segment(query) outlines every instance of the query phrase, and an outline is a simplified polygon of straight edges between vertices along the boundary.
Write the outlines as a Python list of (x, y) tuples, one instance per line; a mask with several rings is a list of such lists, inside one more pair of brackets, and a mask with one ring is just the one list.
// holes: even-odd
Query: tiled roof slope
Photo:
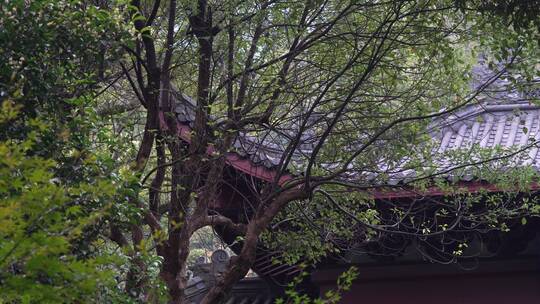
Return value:
[[(432, 153), (444, 155), (451, 151), (461, 149), (469, 149), (474, 143), (481, 148), (494, 148), (498, 146), (512, 148), (524, 147), (540, 140), (540, 107), (530, 102), (530, 98), (535, 96), (534, 92), (522, 93), (512, 89), (506, 73), (503, 76), (495, 80), (484, 90), (476, 103), (466, 106), (456, 112), (436, 118), (432, 123), (429, 132), (436, 148)], [(286, 134), (290, 126), (281, 130), (269, 130), (240, 134), (235, 141), (234, 145), (235, 151), (240, 157), (248, 159), (255, 165), (261, 165), (269, 169), (278, 166), (283, 153), (294, 134)], [(195, 101), (183, 94), (176, 93), (177, 105), (175, 109), (179, 123), (192, 127), (195, 117)], [(293, 153), (292, 161), (300, 163), (309, 157), (313, 146), (317, 141), (317, 137), (307, 131), (301, 140), (301, 144)], [(473, 68), (471, 87), (476, 89), (496, 74), (481, 63)], [(540, 171), (540, 154), (537, 147), (532, 147), (528, 152), (529, 158), (520, 156), (522, 161), (516, 165), (532, 165)], [(399, 173), (390, 173), (388, 183), (395, 184), (411, 179), (417, 174), (412, 170), (402, 170), (398, 169)], [(443, 157), (438, 160), (441, 172), (454, 165)], [(456, 178), (449, 173), (448, 178)], [(473, 178), (461, 176), (465, 180)]]
[[(283, 130), (257, 130), (258, 136), (248, 134), (245, 132), (240, 134), (236, 139), (234, 143), (235, 152), (243, 158), (248, 158), (256, 165), (261, 165), (269, 169), (274, 168), (279, 165), (281, 157), (286, 148), (288, 143), (294, 134), (288, 134)], [(175, 111), (177, 115), (178, 121), (182, 124), (192, 127), (195, 119), (195, 100), (184, 94), (176, 93), (177, 104)], [(301, 140), (302, 143), (299, 146), (293, 153), (293, 161), (298, 161), (304, 158), (311, 153), (311, 149), (313, 142), (316, 138), (310, 137), (308, 132)]]
[[(229, 258), (228, 253), (224, 250), (218, 249), (211, 255), (211, 263), (206, 263), (206, 259), (204, 256), (199, 258), (196, 264), (191, 266), (190, 269), (192, 276), (188, 281), (185, 292), (186, 298), (188, 304), (196, 304), (200, 303), (209, 290), (215, 285), (218, 278), (222, 276), (229, 262)], [(228, 304), (269, 304), (274, 302), (277, 294), (270, 284), (260, 277), (246, 277), (235, 284), (223, 303)]]
[[(515, 154), (512, 158), (512, 166), (527, 166), (531, 165), (540, 172), (540, 155), (537, 144), (540, 140), (540, 107), (531, 101), (536, 95), (536, 91), (519, 92), (511, 82), (509, 73), (504, 73), (484, 89), (477, 99), (478, 101), (452, 113), (437, 118), (431, 123), (430, 133), (434, 144), (436, 148), (433, 152), (434, 158), (439, 160), (439, 164), (444, 171), (448, 165), (448, 160), (445, 155), (457, 150), (471, 152), (475, 149), (499, 149), (498, 153)], [(489, 81), (495, 74), (482, 61), (472, 70), (473, 80), (471, 84), (472, 89), (476, 89)]]
[[(497, 102), (484, 102), (470, 106), (458, 112), (436, 120), (437, 126), (432, 129), (431, 134), (435, 148), (433, 152), (434, 163), (439, 167), (439, 171), (449, 171), (453, 168), (468, 164), (479, 163), (486, 160), (504, 157), (501, 161), (489, 162), (498, 171), (510, 168), (530, 166), (540, 173), (540, 154), (537, 147), (540, 142), (540, 107), (529, 102), (517, 101), (503, 103)], [(459, 173), (454, 172), (446, 174), (446, 178), (454, 180), (458, 179), (467, 181), (479, 177), (468, 173)], [(450, 157), (455, 150), (470, 156), (467, 160), (457, 156), (457, 160)], [(492, 153), (480, 156), (482, 150), (490, 150)]]
[[(518, 103), (492, 104), (488, 103), (472, 106), (461, 113), (457, 113), (445, 118), (437, 130), (437, 134), (433, 132), (436, 139), (440, 141), (438, 152), (443, 152), (452, 149), (459, 149), (468, 148), (474, 144), (478, 144), (482, 148), (494, 147), (498, 145), (505, 147), (515, 147), (524, 146), (540, 139), (540, 107), (536, 105), (525, 102)], [(532, 163), (537, 163), (538, 157), (538, 149), (532, 149), (529, 153)]]

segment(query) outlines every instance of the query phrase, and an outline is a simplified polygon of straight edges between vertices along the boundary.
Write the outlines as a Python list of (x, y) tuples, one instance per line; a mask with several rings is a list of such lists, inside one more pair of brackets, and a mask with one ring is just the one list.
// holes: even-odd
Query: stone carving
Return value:
[(201, 256), (197, 258), (195, 264), (188, 270), (192, 272), (192, 275), (189, 280), (185, 293), (189, 301), (188, 303), (198, 303), (203, 298), (205, 293), (215, 284), (216, 278), (222, 275), (226, 268), (229, 260), (229, 254), (224, 250), (219, 249), (213, 252), (210, 259), (212, 263), (207, 263), (207, 256)]

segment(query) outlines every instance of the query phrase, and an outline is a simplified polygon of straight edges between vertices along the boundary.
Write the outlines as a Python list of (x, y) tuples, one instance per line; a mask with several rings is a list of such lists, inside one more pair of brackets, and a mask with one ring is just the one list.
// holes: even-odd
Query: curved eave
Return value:
[[(510, 191), (507, 189), (502, 189), (491, 183), (480, 181), (462, 181), (453, 186), (451, 191), (442, 189), (435, 186), (420, 190), (409, 187), (394, 189), (375, 188), (368, 191), (375, 200), (385, 200), (428, 197), (443, 196), (449, 196), (464, 192), (469, 193)], [(254, 163), (251, 159), (243, 157), (235, 152), (228, 152), (226, 155), (226, 163), (235, 169), (248, 175), (266, 182), (274, 182), (279, 171)], [(177, 122), (177, 131), (180, 138), (187, 143), (191, 143), (191, 138), (192, 130), (190, 126)], [(278, 178), (278, 184), (283, 185), (294, 177), (290, 174), (286, 174)], [(164, 112), (159, 113), (161, 127), (166, 131), (167, 128), (164, 117)], [(532, 183), (528, 190), (540, 190), (540, 183)], [(214, 147), (210, 146), (207, 149), (207, 154), (211, 155), (215, 152)], [(516, 193), (523, 190), (515, 189)]]
[[(490, 193), (501, 192), (521, 192), (525, 191), (523, 188), (507, 189), (500, 188), (493, 184), (483, 181), (463, 181), (451, 186), (452, 190), (446, 190), (435, 186), (420, 190), (410, 187), (398, 190), (392, 189), (385, 190), (377, 189), (368, 190), (375, 200), (381, 200), (404, 199), (409, 198), (409, 199), (426, 197), (449, 196), (465, 193), (475, 193), (486, 192)], [(527, 189), (529, 191), (540, 190), (540, 183), (533, 182)]]
[[(226, 155), (226, 163), (239, 171), (266, 182), (274, 182), (278, 174), (277, 170), (270, 169), (262, 165), (256, 164), (248, 158), (244, 158), (235, 152), (228, 152)], [(191, 138), (192, 130), (190, 126), (177, 122), (177, 128), (178, 136), (187, 143), (191, 143)], [(283, 185), (294, 177), (288, 173), (279, 177), (278, 184)], [(164, 112), (159, 113), (160, 124), (162, 129), (167, 130), (168, 128), (164, 118)], [(212, 146), (207, 147), (207, 154), (211, 155), (215, 152), (215, 148)]]

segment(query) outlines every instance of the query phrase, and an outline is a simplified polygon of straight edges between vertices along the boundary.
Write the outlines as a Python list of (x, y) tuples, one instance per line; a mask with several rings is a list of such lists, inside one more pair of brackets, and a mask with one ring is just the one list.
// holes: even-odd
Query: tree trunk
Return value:
[(294, 188), (283, 192), (272, 200), (267, 204), (263, 201), (259, 204), (255, 216), (248, 225), (247, 230), (241, 251), (239, 255), (231, 258), (227, 270), (224, 274), (211, 289), (203, 299), (201, 304), (211, 304), (218, 303), (224, 299), (235, 283), (244, 278), (256, 259), (256, 250), (259, 237), (263, 231), (267, 228), (271, 221), (279, 212), (288, 203), (294, 200), (305, 199), (309, 193), (302, 188)]

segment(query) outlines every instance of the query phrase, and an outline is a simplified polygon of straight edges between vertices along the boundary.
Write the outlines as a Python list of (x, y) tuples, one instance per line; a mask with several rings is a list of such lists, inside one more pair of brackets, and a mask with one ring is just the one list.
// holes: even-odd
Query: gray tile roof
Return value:
[[(272, 292), (264, 279), (256, 277), (254, 278), (245, 278), (236, 283), (224, 303), (227, 304), (268, 304), (273, 303), (276, 297)], [(189, 280), (186, 290), (186, 295), (187, 303), (192, 304), (196, 304), (200, 302), (213, 285), (213, 282), (209, 282), (204, 280), (199, 277), (195, 277)]]
[[(530, 143), (531, 141), (540, 139), (540, 107), (533, 104), (520, 102), (522, 103), (500, 104), (494, 104), (486, 103), (472, 106), (463, 111), (448, 116), (440, 121), (440, 126), (433, 132), (434, 138), (441, 142), (437, 152), (443, 152), (452, 149), (459, 149), (468, 148), (475, 144), (482, 148), (494, 147), (498, 145), (504, 147), (511, 147), (524, 146)], [(538, 150), (531, 150), (530, 156), (532, 161), (537, 160)]]
[[(473, 164), (477, 167), (485, 166), (491, 166), (491, 169), (502, 173), (508, 169), (520, 167), (531, 167), (540, 173), (540, 154), (538, 150), (538, 143), (540, 143), (540, 107), (528, 102), (518, 101), (504, 102), (506, 103), (484, 101), (478, 104), (472, 105), (445, 117), (435, 120), (431, 131), (432, 141), (435, 147), (432, 154), (434, 163), (438, 166), (440, 172), (449, 171), (453, 168), (460, 167), (467, 164)], [(483, 179), (479, 176), (475, 176), (471, 167), (461, 172), (448, 173), (445, 177), (452, 180), (462, 180)], [(487, 160), (499, 158), (504, 157), (502, 159), (479, 165), (474, 164)], [(414, 173), (409, 173), (409, 177), (414, 176)]]
[[(445, 155), (453, 151), (469, 149), (473, 146), (483, 148), (493, 148), (500, 147), (514, 149), (527, 146), (536, 141), (540, 141), (540, 107), (529, 102), (530, 98), (539, 92), (533, 91), (521, 93), (513, 89), (507, 74), (503, 74), (500, 78), (493, 82), (483, 93), (478, 102), (465, 107), (456, 112), (434, 119), (429, 129), (434, 144), (437, 148), (432, 152), (441, 172), (456, 165), (447, 159)], [(294, 135), (294, 122), (290, 126), (284, 127), (279, 130), (253, 130), (241, 133), (235, 140), (234, 145), (235, 152), (241, 157), (250, 159), (252, 163), (270, 168), (274, 168), (278, 165), (285, 150)], [(195, 118), (195, 101), (183, 94), (176, 93), (177, 105), (175, 109), (179, 123), (192, 126)], [(302, 138), (299, 146), (293, 153), (292, 162), (300, 165), (302, 161), (308, 158), (318, 138), (313, 133), (307, 132)], [(471, 87), (476, 88), (496, 74), (482, 64), (473, 67)], [(537, 147), (533, 147), (527, 152), (528, 158), (521, 154), (519, 162), (514, 165), (532, 165), (540, 172), (540, 154)], [(415, 171), (394, 168), (394, 172), (389, 173), (388, 183), (397, 184), (417, 175)], [(369, 173), (367, 179), (374, 180), (379, 173)], [(455, 179), (455, 175), (448, 174), (448, 178)], [(460, 176), (464, 179), (471, 179), (471, 176)], [(382, 162), (381, 167), (386, 166)], [(385, 171), (382, 167), (381, 172)]]
[[(284, 127), (280, 129), (252, 130), (241, 133), (236, 139), (233, 145), (236, 153), (241, 157), (248, 158), (256, 165), (262, 165), (268, 168), (273, 168), (279, 165), (283, 153), (295, 134), (289, 127)], [(175, 110), (176, 115), (179, 122), (192, 127), (195, 119), (195, 101), (187, 95), (176, 92), (175, 96), (177, 103)], [(303, 159), (311, 153), (313, 142), (316, 138), (311, 137), (308, 131), (301, 140), (301, 144), (293, 153), (293, 162)], [(215, 118), (218, 122), (221, 118)]]
[[(196, 304), (200, 303), (209, 290), (215, 285), (218, 278), (221, 277), (229, 262), (229, 258), (228, 253), (224, 250), (216, 250), (211, 257), (211, 263), (206, 263), (206, 258), (198, 259), (198, 263), (190, 267), (190, 271), (192, 272), (192, 276), (188, 281), (185, 292), (187, 303), (192, 304)], [(259, 277), (246, 277), (235, 284), (226, 299), (224, 303), (229, 304), (268, 304), (273, 303), (278, 291), (273, 288), (267, 281)]]
[(224, 303), (227, 304), (270, 304), (274, 302), (274, 298), (270, 296), (260, 295), (253, 295), (249, 296), (249, 295), (245, 296), (239, 295), (233, 295)]

